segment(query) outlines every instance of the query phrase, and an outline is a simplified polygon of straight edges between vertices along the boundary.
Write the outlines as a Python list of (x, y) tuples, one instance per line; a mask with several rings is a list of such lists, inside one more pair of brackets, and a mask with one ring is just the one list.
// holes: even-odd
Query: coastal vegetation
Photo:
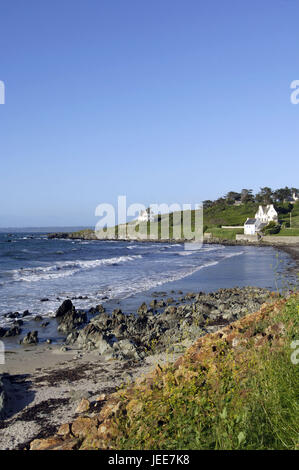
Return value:
[[(254, 218), (256, 212), (260, 204), (274, 204), (276, 210), (278, 214), (279, 223), (274, 227), (269, 227), (265, 228), (265, 234), (269, 235), (294, 236), (299, 236), (299, 200), (292, 199), (294, 195), (299, 194), (299, 190), (295, 188), (284, 188), (273, 190), (267, 187), (263, 187), (258, 193), (254, 195), (252, 190), (248, 189), (243, 189), (240, 193), (231, 191), (224, 196), (214, 200), (205, 200), (203, 203), (203, 228), (204, 232), (211, 233), (212, 237), (217, 239), (231, 241), (235, 240), (237, 234), (243, 234), (243, 225), (247, 218)], [(127, 229), (135, 227), (136, 236), (142, 232), (145, 235), (149, 235), (151, 230), (157, 233), (157, 239), (168, 238), (172, 239), (174, 231), (174, 213), (156, 215), (153, 222), (145, 222), (136, 224), (136, 222), (132, 221), (126, 224)], [(90, 229), (83, 230), (66, 235), (70, 238), (76, 238), (95, 239), (96, 237), (94, 230)], [(104, 229), (100, 235), (99, 233), (99, 238), (117, 238), (121, 228), (117, 226)], [(195, 230), (196, 211), (192, 210), (190, 215), (191, 225), (191, 231)], [(181, 227), (183, 226), (183, 211), (177, 219), (178, 213), (175, 213), (175, 220), (181, 219)], [(170, 237), (165, 237), (165, 224), (169, 224), (168, 232)], [(181, 239), (185, 238), (181, 228)], [(56, 236), (60, 234), (53, 234)]]
[[(262, 308), (261, 312), (236, 326), (237, 333), (230, 338), (229, 331), (221, 335), (215, 335), (197, 343), (182, 360), (157, 374), (150, 386), (142, 388), (142, 396), (137, 386), (130, 394), (131, 413), (117, 417), (116, 422), (119, 430), (112, 442), (115, 448), (132, 449), (298, 449), (298, 432), (299, 408), (297, 399), (299, 391), (299, 367), (291, 361), (292, 350), (290, 345), (299, 335), (299, 295), (294, 293), (287, 301), (278, 302), (275, 306)], [(123, 401), (128, 396), (124, 390)]]
[(125, 385), (109, 397), (101, 397), (105, 404), (99, 413), (83, 412), (73, 423), (61, 426), (57, 434), (47, 439), (37, 439), (31, 443), (30, 449), (133, 449), (171, 450), (175, 449), (244, 450), (298, 449), (298, 430), (299, 412), (298, 401), (299, 385), (298, 352), (293, 348), (299, 333), (299, 294), (295, 292), (279, 298), (274, 294), (271, 301), (263, 304), (257, 312), (246, 316), (222, 329), (199, 338), (176, 362), (163, 365), (157, 363), (155, 370), (132, 384)]
[[(150, 386), (135, 389), (130, 394), (129, 413), (122, 415), (114, 421), (119, 430), (112, 441), (115, 448), (132, 449), (298, 449), (298, 422), (299, 418), (298, 395), (298, 366), (291, 362), (292, 350), (290, 346), (293, 340), (298, 338), (299, 328), (298, 316), (299, 310), (299, 297), (297, 293), (276, 306), (264, 308), (254, 321), (246, 321), (239, 325), (239, 330), (230, 343), (229, 332), (211, 337), (194, 346), (180, 362), (157, 373)], [(127, 396), (125, 390), (122, 396), (124, 401)]]

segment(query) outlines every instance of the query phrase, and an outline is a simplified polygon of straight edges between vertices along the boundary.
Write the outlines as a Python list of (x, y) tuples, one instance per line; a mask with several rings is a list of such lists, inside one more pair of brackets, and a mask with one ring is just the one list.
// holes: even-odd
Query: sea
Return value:
[(258, 286), (277, 291), (293, 281), (289, 268), (293, 264), (288, 254), (270, 247), (207, 245), (196, 251), (188, 251), (183, 244), (145, 242), (143, 243), (134, 242), (69, 239), (48, 239), (47, 233), (35, 232), (0, 233), (0, 326), (7, 326), (11, 321), (4, 316), (8, 313), (29, 310), (30, 314), (27, 321), (38, 315), (53, 317), (57, 309), (65, 299), (71, 299), (76, 308), (88, 309), (102, 303), (109, 312), (117, 307), (128, 313), (135, 311), (143, 301), (150, 302), (153, 295), (180, 296), (191, 291), (211, 292), (220, 288), (242, 286)]

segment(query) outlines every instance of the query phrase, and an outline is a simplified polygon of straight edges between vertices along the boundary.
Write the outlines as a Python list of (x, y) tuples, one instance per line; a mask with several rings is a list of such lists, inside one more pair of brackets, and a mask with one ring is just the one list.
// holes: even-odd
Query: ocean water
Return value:
[(200, 251), (186, 251), (183, 244), (138, 243), (132, 242), (66, 240), (55, 239), (48, 240), (46, 234), (38, 233), (0, 233), (0, 325), (4, 325), (8, 322), (4, 315), (9, 312), (22, 312), (27, 309), (34, 315), (41, 314), (51, 317), (65, 298), (71, 298), (76, 307), (87, 309), (100, 303), (108, 304), (112, 307), (121, 304), (131, 310), (137, 302), (148, 299), (154, 290), (169, 292), (174, 289), (180, 289), (186, 292), (193, 290), (211, 291), (221, 287), (229, 287), (245, 285), (253, 285), (275, 289), (277, 285), (277, 273), (282, 273), (290, 257), (282, 252), (277, 259), (277, 251), (270, 247), (262, 248), (237, 246), (205, 245)]

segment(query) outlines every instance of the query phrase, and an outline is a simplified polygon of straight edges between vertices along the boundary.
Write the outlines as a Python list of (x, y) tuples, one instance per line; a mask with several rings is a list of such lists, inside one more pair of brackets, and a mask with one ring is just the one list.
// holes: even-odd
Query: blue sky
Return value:
[(290, 83), (299, 78), (299, 31), (298, 24), (299, 4), (296, 0), (52, 0), (0, 0), (0, 78), (6, 85), (6, 104), (0, 106), (0, 147), (1, 169), (0, 200), (0, 226), (87, 225), (96, 223), (94, 212), (96, 205), (103, 202), (115, 204), (118, 195), (127, 195), (128, 203), (197, 203), (204, 199), (214, 199), (231, 190), (246, 188), (298, 186), (299, 107), (290, 103)]

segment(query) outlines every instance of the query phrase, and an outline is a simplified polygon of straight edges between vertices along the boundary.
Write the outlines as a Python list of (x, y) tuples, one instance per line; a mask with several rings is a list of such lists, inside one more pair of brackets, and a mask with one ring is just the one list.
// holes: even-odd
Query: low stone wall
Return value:
[(254, 235), (240, 234), (236, 234), (236, 241), (242, 241), (255, 242), (259, 241), (259, 239), (258, 235)]
[(225, 229), (244, 229), (244, 226), (223, 226), (220, 228)]
[(265, 243), (269, 243), (272, 245), (299, 245), (299, 236), (265, 236), (262, 238), (262, 242)]

